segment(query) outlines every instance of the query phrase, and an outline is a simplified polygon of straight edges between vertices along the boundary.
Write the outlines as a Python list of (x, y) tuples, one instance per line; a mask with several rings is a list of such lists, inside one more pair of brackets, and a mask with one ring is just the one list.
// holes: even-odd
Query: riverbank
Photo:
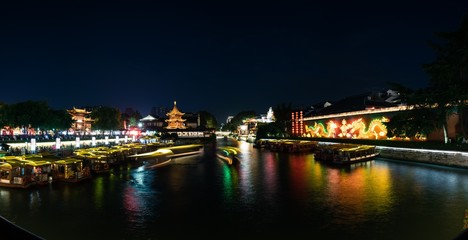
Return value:
[[(468, 152), (461, 151), (441, 150), (428, 149), (410, 148), (394, 147), (382, 146), (376, 145), (376, 148), (379, 153), (379, 157), (392, 159), (410, 162), (423, 163), (451, 167), (464, 168), (468, 169)], [(319, 142), (319, 144), (335, 144), (339, 142)]]
[(406, 161), (424, 163), (447, 166), (452, 167), (457, 167), (464, 168), (468, 169), (468, 153), (459, 151), (444, 151), (438, 150), (420, 149), (400, 148), (380, 146), (376, 146), (380, 154), (380, 157)]
[[(368, 142), (356, 141), (355, 143), (359, 144), (370, 145), (375, 145), (380, 157), (404, 161), (430, 164), (453, 167), (462, 168), (468, 169), (468, 152), (466, 151), (428, 149), (418, 148), (387, 146), (379, 145), (376, 141)], [(334, 142), (330, 141), (314, 141), (318, 144), (327, 144), (350, 143), (354, 143), (351, 141), (338, 141)], [(266, 141), (266, 139), (262, 139), (253, 144), (258, 145), (258, 143), (262, 141)], [(296, 139), (287, 139), (293, 141), (301, 141)]]

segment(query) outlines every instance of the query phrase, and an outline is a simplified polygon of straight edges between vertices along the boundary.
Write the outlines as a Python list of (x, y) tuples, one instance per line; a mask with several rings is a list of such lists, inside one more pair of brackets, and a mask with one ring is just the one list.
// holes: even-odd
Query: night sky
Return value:
[(182, 112), (194, 112), (205, 110), (214, 114), (223, 123), (227, 116), (246, 110), (266, 113), (268, 109), (282, 103), (305, 106), (325, 101), (334, 101), (348, 96), (389, 87), (388, 82), (397, 82), (414, 89), (427, 86), (428, 78), (421, 66), (435, 60), (435, 54), (427, 43), (435, 39), (434, 32), (455, 31), (468, 8), (468, 1), (422, 1), (418, 4), (409, 1), (369, 2), (343, 1), (348, 3), (313, 1), (297, 4), (293, 1), (273, 2), (257, 2), (220, 1), (208, 4), (198, 1), (121, 1), (85, 4), (81, 1), (67, 1), (46, 5), (41, 0), (30, 3), (12, 0), (18, 5), (1, 3), (0, 12), (0, 70), (1, 88), (0, 101), (9, 104), (29, 100), (45, 100), (54, 109), (101, 105), (117, 107), (122, 110), (129, 107), (139, 110), (144, 116), (150, 113), (151, 107), (172, 107), (174, 99)]

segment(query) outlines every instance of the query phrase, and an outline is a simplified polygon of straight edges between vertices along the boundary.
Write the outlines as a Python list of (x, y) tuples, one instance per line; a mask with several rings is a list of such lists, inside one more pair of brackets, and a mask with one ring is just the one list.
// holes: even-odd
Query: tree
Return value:
[(47, 102), (41, 101), (25, 101), (9, 105), (6, 104), (0, 105), (0, 124), (3, 126), (8, 125), (12, 127), (18, 127), (26, 128), (31, 127), (37, 129), (49, 130), (54, 129), (58, 130), (61, 129), (68, 130), (73, 122), (72, 118), (66, 110), (53, 110), (48, 106)]
[(225, 125), (224, 128), (225, 129), (232, 132), (237, 131), (237, 127), (243, 124), (243, 121), (249, 118), (257, 117), (255, 111), (251, 111), (251, 110), (249, 111), (244, 111), (240, 112), (233, 117), (230, 122)]
[(202, 128), (211, 129), (216, 129), (218, 125), (217, 119), (214, 116), (214, 115), (206, 111), (201, 111), (199, 112), (200, 118), (200, 124)]
[(8, 125), (7, 122), (6, 116), (8, 105), (6, 103), (0, 102), (0, 126), (2, 126), (2, 127), (6, 125)]
[(48, 113), (48, 121), (41, 127), (44, 129), (68, 130), (72, 125), (74, 122), (71, 115), (65, 110), (54, 110), (50, 109)]
[(283, 103), (276, 105), (274, 108), (274, 114), (276, 119), (275, 122), (275, 126), (278, 128), (282, 129), (282, 134), (287, 134), (288, 130), (289, 125), (290, 127), (291, 121), (291, 113), (293, 112), (293, 108), (291, 103)]
[(94, 125), (95, 128), (101, 130), (111, 130), (109, 131), (115, 130), (120, 128), (121, 124), (121, 115), (120, 111), (116, 108), (111, 107), (107, 107), (103, 106), (93, 110), (91, 113), (91, 117), (95, 120)]
[(141, 113), (137, 110), (135, 110), (132, 108), (126, 108), (124, 113), (121, 114), (121, 120), (122, 122), (125, 121), (127, 125), (127, 128), (134, 126), (137, 126), (139, 121), (142, 117)]
[(390, 122), (386, 123), (387, 131), (387, 137), (392, 138), (392, 137), (403, 138), (417, 139), (422, 136), (426, 136), (430, 133), (436, 128), (437, 124), (440, 120), (434, 118), (432, 114), (432, 110), (428, 108), (420, 108), (401, 112), (392, 117)]
[[(436, 52), (436, 60), (428, 64), (423, 64), (423, 68), (430, 75), (430, 85), (426, 92), (418, 96), (420, 103), (425, 103), (417, 105), (423, 107), (429, 107), (434, 110), (432, 112), (440, 121), (440, 116), (448, 116), (456, 112), (460, 116), (462, 133), (466, 139), (468, 136), (468, 46), (468, 15), (463, 18), (460, 26), (458, 30), (453, 32), (440, 32), (435, 35), (444, 41), (441, 44), (431, 43), (431, 45)], [(446, 133), (445, 120), (443, 124), (435, 124), (444, 129), (444, 133)], [(446, 136), (444, 142), (448, 142)]]
[(256, 135), (256, 139), (269, 138), (280, 137), (284, 137), (288, 136), (284, 129), (284, 124), (281, 124), (277, 122), (273, 122), (271, 123), (263, 124), (258, 126), (257, 132)]

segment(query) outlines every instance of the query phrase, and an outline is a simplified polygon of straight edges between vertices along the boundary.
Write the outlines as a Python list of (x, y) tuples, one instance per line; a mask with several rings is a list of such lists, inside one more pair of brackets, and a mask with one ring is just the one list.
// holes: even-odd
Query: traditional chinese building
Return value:
[(255, 117), (243, 120), (243, 124), (239, 126), (238, 127), (238, 133), (241, 135), (256, 134), (258, 127), (259, 124), (263, 124), (268, 123), (275, 122), (275, 118), (273, 110), (271, 106), (266, 114), (261, 114)]
[(183, 119), (182, 116), (186, 113), (181, 112), (177, 107), (176, 105), (176, 101), (174, 101), (174, 106), (172, 110), (170, 112), (166, 114), (168, 117), (169, 118), (165, 120), (168, 124), (168, 126), (166, 126), (166, 129), (186, 129), (187, 127), (185, 124), (186, 119)]
[(92, 113), (91, 112), (84, 109), (75, 108), (75, 106), (73, 109), (69, 110), (67, 110), (70, 115), (71, 115), (74, 122), (71, 127), (72, 130), (77, 133), (87, 133), (91, 131), (92, 124), (94, 120), (88, 116)]

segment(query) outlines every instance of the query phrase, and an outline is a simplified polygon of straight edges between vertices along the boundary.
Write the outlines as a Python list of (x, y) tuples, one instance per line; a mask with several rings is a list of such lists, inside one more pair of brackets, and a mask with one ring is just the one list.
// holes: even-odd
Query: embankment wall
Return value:
[(468, 168), (468, 152), (446, 151), (418, 149), (395, 148), (385, 147), (379, 147), (378, 145), (377, 149), (380, 153), (380, 157), (407, 161), (424, 163), (440, 165), (454, 167)]

